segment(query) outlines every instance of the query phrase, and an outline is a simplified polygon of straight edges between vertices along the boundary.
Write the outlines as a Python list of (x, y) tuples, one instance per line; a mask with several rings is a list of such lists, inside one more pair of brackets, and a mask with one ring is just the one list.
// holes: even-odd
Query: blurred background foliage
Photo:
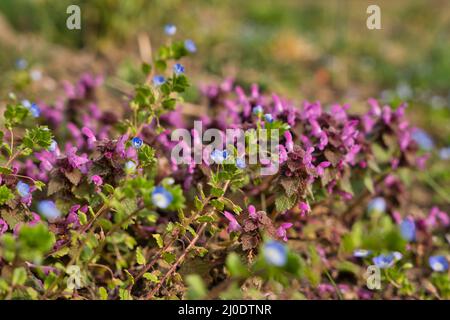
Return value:
[[(27, 82), (26, 75), (17, 70), (17, 59), (27, 59), (28, 69), (39, 68), (47, 81), (44, 88), (30, 86), (29, 94), (42, 97), (42, 90), (54, 91), (60, 80), (73, 80), (85, 71), (102, 73), (113, 79), (131, 83), (138, 81), (141, 58), (138, 37), (143, 34), (156, 45), (166, 40), (163, 30), (165, 23), (174, 23), (178, 29), (176, 37), (194, 39), (198, 48), (197, 56), (186, 63), (188, 73), (197, 85), (231, 76), (244, 85), (257, 81), (263, 88), (282, 93), (295, 99), (321, 100), (326, 105), (335, 102), (349, 102), (357, 110), (366, 104), (367, 98), (374, 97), (397, 106), (400, 101), (409, 101), (409, 113), (414, 123), (430, 133), (436, 144), (435, 159), (440, 149), (450, 145), (450, 40), (450, 2), (446, 0), (404, 0), (400, 1), (344, 0), (259, 0), (245, 1), (201, 0), (194, 1), (176, 0), (0, 0), (0, 92), (3, 96), (8, 92)], [(436, 162), (426, 174), (444, 196), (450, 194), (450, 173), (447, 162)], [(68, 30), (65, 25), (67, 17), (66, 9), (71, 3), (81, 6), (82, 30)], [(377, 4), (381, 7), (382, 30), (368, 30), (366, 26), (367, 8), (371, 4)], [(195, 101), (197, 95), (191, 94), (185, 98)], [(111, 108), (117, 102), (111, 98)]]

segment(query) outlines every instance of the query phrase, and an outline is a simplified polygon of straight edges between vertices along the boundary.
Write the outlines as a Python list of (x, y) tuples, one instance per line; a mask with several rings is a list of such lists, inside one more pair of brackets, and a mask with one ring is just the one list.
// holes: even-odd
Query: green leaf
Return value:
[(1, 187), (0, 185), (0, 205), (2, 205), (11, 200), (14, 199), (14, 195), (11, 191), (6, 185), (2, 185)]
[(4, 167), (0, 167), (0, 174), (11, 174), (13, 172), (10, 168)]
[(245, 265), (242, 262), (238, 254), (234, 252), (232, 252), (227, 256), (226, 261), (226, 266), (228, 270), (233, 277), (237, 277), (246, 278), (249, 274), (249, 272)]
[(150, 74), (152, 68), (150, 64), (143, 62), (145, 63), (142, 63), (141, 69), (144, 74), (146, 75)]
[(99, 287), (98, 292), (99, 290), (99, 295), (101, 300), (107, 300), (108, 298), (108, 294), (107, 290), (103, 287)]
[(12, 279), (12, 284), (15, 285), (23, 285), (25, 282), (27, 278), (27, 274), (25, 268), (21, 267), (14, 269)]
[(200, 299), (206, 296), (207, 292), (206, 287), (201, 276), (200, 276), (196, 274), (191, 274), (193, 275), (188, 275), (186, 278), (186, 283), (188, 287), (187, 296), (188, 299), (197, 300), (195, 299)]
[(163, 240), (160, 234), (154, 234), (152, 235), (153, 237), (156, 241), (159, 248), (162, 248), (164, 244), (163, 241)]
[(158, 278), (155, 274), (147, 272), (143, 274), (143, 278), (150, 281), (155, 283), (159, 283), (159, 279)]
[(297, 198), (296, 195), (291, 195), (293, 196), (289, 197), (285, 195), (280, 195), (282, 196), (277, 197), (275, 201), (276, 209), (279, 212), (283, 212), (292, 208), (296, 203)]
[(146, 260), (142, 252), (142, 249), (139, 247), (137, 247), (136, 250), (136, 259), (138, 264), (140, 265), (144, 265), (146, 264)]
[(155, 151), (154, 149), (147, 145), (143, 145), (139, 150), (138, 156), (140, 163), (141, 166), (144, 167), (152, 166), (156, 164)]
[(8, 104), (4, 113), (5, 122), (5, 126), (9, 129), (23, 122), (29, 113), (28, 109), (23, 106), (19, 104), (14, 105)]
[(166, 262), (170, 264), (174, 262), (176, 258), (175, 254), (170, 252), (164, 252), (163, 254), (163, 258)]
[(43, 126), (39, 126), (30, 130), (27, 129), (24, 137), (22, 143), (22, 149), (28, 148), (32, 150), (47, 149), (51, 145), (53, 137), (51, 131), (47, 127)]

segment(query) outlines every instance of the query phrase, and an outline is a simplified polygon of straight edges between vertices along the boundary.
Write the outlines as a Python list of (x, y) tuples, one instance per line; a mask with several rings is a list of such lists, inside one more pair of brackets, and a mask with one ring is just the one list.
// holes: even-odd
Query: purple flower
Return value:
[(248, 208), (250, 218), (254, 219), (252, 220), (257, 220), (258, 216), (256, 212), (256, 208), (252, 205), (251, 204)]
[(235, 219), (234, 215), (227, 211), (224, 211), (224, 215), (229, 222), (229, 224), (227, 230), (229, 233), (241, 230), (241, 227), (237, 220)]
[(299, 206), (301, 216), (306, 216), (311, 210), (309, 204), (306, 202), (300, 201)]
[(292, 152), (294, 144), (293, 143), (292, 135), (289, 131), (285, 131), (287, 132), (284, 132), (284, 136), (286, 140), (285, 146), (287, 151), (288, 152)]
[(80, 168), (84, 165), (89, 162), (89, 160), (86, 155), (81, 156), (77, 156), (76, 153), (77, 149), (76, 147), (72, 147), (66, 152), (69, 163), (73, 168)]
[(322, 162), (316, 167), (316, 171), (319, 176), (322, 176), (324, 173), (324, 169), (330, 166), (332, 164), (328, 161), (324, 161)]
[(5, 220), (4, 220), (0, 218), (0, 235), (4, 234), (8, 229), (8, 225)]
[(102, 178), (98, 175), (93, 175), (91, 178), (91, 182), (95, 184), (96, 186), (100, 186), (104, 183), (103, 182)]
[(286, 230), (292, 227), (294, 225), (291, 223), (282, 223), (280, 227), (277, 230), (277, 236), (284, 240), (286, 242), (288, 241), (287, 234)]

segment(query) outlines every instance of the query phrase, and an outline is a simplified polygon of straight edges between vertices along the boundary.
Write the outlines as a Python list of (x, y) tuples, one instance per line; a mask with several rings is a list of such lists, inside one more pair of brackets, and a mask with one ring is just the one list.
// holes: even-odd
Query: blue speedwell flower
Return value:
[(27, 68), (28, 64), (27, 60), (26, 60), (22, 58), (16, 61), (16, 68), (20, 70), (23, 70)]
[(281, 267), (285, 265), (287, 261), (287, 249), (285, 245), (279, 242), (275, 241), (269, 241), (264, 245), (263, 250), (264, 257), (267, 263), (270, 265)]
[(49, 200), (44, 200), (39, 202), (37, 208), (38, 208), (38, 212), (49, 220), (53, 220), (56, 219), (61, 216), (61, 212), (60, 211), (56, 206), (54, 202)]
[(414, 241), (416, 237), (416, 228), (415, 223), (413, 220), (409, 219), (405, 219), (401, 222), (400, 227), (400, 231), (403, 238), (408, 241)]
[(243, 158), (237, 158), (236, 161), (236, 166), (241, 169), (244, 169), (246, 166), (245, 159)]
[(25, 197), (29, 195), (30, 193), (30, 186), (27, 184), (21, 181), (20, 180), (17, 184), (16, 188), (18, 192), (21, 197)]
[(217, 164), (221, 164), (227, 159), (228, 155), (228, 154), (227, 150), (220, 150), (216, 149), (211, 152), (211, 160), (215, 162)]
[(138, 137), (134, 137), (132, 140), (132, 146), (136, 149), (137, 149), (141, 148), (143, 144), (143, 140)]
[(368, 205), (368, 211), (370, 212), (374, 211), (381, 212), (385, 212), (386, 208), (386, 203), (385, 199), (381, 197), (378, 197), (371, 200)]
[(176, 26), (172, 24), (167, 24), (166, 26), (165, 24), (164, 30), (167, 35), (171, 36), (175, 34), (177, 30)]
[(412, 139), (418, 144), (420, 148), (424, 150), (429, 151), (434, 148), (434, 143), (430, 136), (424, 131), (420, 129), (415, 129), (412, 134)]
[(395, 262), (399, 260), (403, 257), (401, 253), (399, 252), (392, 252), (394, 253), (384, 254), (380, 254), (380, 255), (373, 258), (373, 261), (376, 266), (383, 269), (388, 268), (394, 265)]
[(359, 258), (363, 258), (368, 256), (372, 253), (371, 252), (370, 250), (362, 249), (357, 249), (353, 251), (353, 256)]
[(439, 157), (443, 160), (449, 160), (450, 158), (450, 147), (444, 147), (446, 148), (441, 148), (439, 151)]
[(128, 174), (132, 174), (136, 172), (136, 164), (135, 162), (130, 160), (125, 163), (125, 172)]
[(186, 49), (187, 50), (192, 53), (195, 53), (197, 50), (195, 43), (192, 40), (188, 39), (186, 41), (185, 39), (184, 45)]
[(160, 86), (165, 83), (166, 80), (165, 80), (164, 76), (160, 75), (157, 75), (153, 77), (153, 84), (156, 86)]
[(156, 186), (153, 191), (151, 196), (153, 204), (157, 207), (164, 209), (166, 208), (172, 203), (173, 199), (173, 195), (163, 187), (161, 186)]
[(184, 66), (178, 63), (177, 63), (173, 66), (173, 70), (176, 75), (180, 75), (180, 74), (184, 73)]
[(28, 100), (22, 100), (22, 105), (27, 109), (28, 109), (32, 116), (36, 118), (40, 116), (41, 111), (39, 107), (36, 103), (32, 103)]
[(274, 121), (273, 116), (270, 114), (268, 113), (264, 115), (264, 118), (266, 122), (271, 123)]
[(263, 113), (263, 109), (262, 106), (258, 105), (254, 107), (252, 111), (254, 113), (252, 114), (258, 115)]
[(51, 152), (57, 151), (56, 150), (57, 146), (58, 146), (56, 141), (54, 140), (53, 139), (50, 145), (47, 150)]
[(437, 256), (430, 256), (429, 259), (429, 264), (433, 271), (439, 272), (443, 272), (448, 270), (449, 266), (449, 264), (447, 260), (444, 256), (440, 255), (435, 255)]
[(39, 107), (36, 103), (32, 103), (30, 108), (29, 109), (30, 112), (34, 118), (36, 118), (40, 116), (41, 111)]

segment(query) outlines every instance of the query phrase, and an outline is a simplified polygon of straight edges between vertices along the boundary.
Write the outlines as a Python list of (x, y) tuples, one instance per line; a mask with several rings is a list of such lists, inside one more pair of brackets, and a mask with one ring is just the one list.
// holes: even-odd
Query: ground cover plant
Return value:
[[(19, 90), (8, 95), (3, 113), (1, 134), (0, 239), (0, 298), (5, 299), (195, 299), (201, 298), (288, 299), (306, 299), (450, 298), (450, 282), (448, 268), (449, 216), (441, 206), (415, 204), (410, 188), (417, 173), (425, 170), (430, 157), (436, 157), (430, 136), (408, 122), (408, 104), (399, 101), (390, 106), (369, 97), (364, 112), (354, 112), (349, 104), (322, 105), (319, 101), (294, 101), (255, 84), (243, 85), (231, 79), (203, 85), (197, 104), (185, 103), (183, 94), (192, 86), (186, 62), (194, 58), (198, 47), (191, 39), (177, 39), (175, 25), (166, 25), (166, 42), (152, 53), (153, 60), (142, 63), (142, 81), (123, 99), (122, 110), (105, 109), (97, 92), (104, 82), (100, 75), (84, 74), (76, 83), (65, 83), (65, 92), (52, 102), (43, 98), (31, 101)], [(238, 153), (235, 145), (225, 145), (212, 150), (194, 126), (194, 120), (201, 120), (202, 130), (236, 128), (267, 134), (277, 131), (280, 138), (274, 158), (279, 166), (273, 175), (263, 175), (261, 169), (272, 166), (271, 162), (248, 163), (249, 158), (263, 146), (247, 135), (244, 155)], [(201, 163), (189, 156), (183, 164), (174, 161), (172, 152), (177, 143), (171, 139), (172, 131), (186, 128), (192, 135), (193, 145), (186, 148), (194, 154), (194, 144), (205, 146)]]

